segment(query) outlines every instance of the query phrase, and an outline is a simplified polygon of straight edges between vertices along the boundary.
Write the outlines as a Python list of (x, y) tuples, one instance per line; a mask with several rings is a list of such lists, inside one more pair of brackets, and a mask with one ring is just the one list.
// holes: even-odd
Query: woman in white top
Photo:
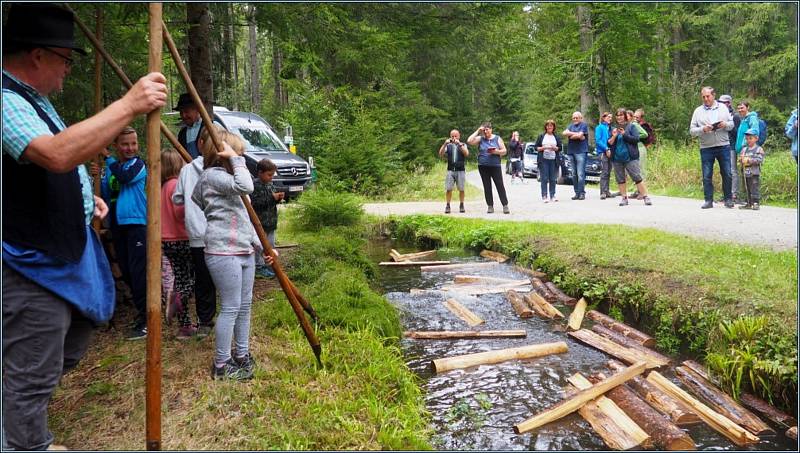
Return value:
[(544, 125), (544, 131), (537, 139), (535, 146), (538, 153), (537, 158), (537, 164), (541, 188), (541, 196), (544, 203), (553, 202), (558, 201), (555, 195), (558, 170), (558, 155), (562, 150), (562, 144), (559, 136), (554, 133), (556, 126), (554, 120), (548, 119)]

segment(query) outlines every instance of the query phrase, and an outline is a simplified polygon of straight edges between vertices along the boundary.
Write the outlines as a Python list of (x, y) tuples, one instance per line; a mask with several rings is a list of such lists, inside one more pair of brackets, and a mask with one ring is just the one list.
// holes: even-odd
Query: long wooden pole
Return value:
[[(161, 170), (160, 153), (161, 149), (160, 120), (161, 108), (147, 113), (147, 144), (148, 166), (146, 187), (147, 199), (147, 263), (147, 328), (146, 407), (146, 449), (151, 450), (161, 450), (161, 291), (161, 271), (159, 263), (161, 262)], [(160, 72), (162, 68), (162, 3), (149, 3), (149, 72)]]
[[(321, 345), (313, 329), (303, 312), (303, 308), (296, 294), (296, 289), (283, 270), (261, 224), (259, 219), (247, 196), (240, 197), (248, 213), (265, 252), (273, 258), (272, 266), (278, 280), (290, 304), (298, 319), (320, 367), (322, 367), (321, 356)], [(207, 130), (217, 150), (222, 150), (222, 143), (215, 129), (211, 126), (213, 122), (192, 82), (188, 72), (185, 67), (175, 44), (165, 24), (162, 21), (163, 37), (172, 56), (178, 70), (184, 80), (187, 90), (198, 108), (204, 123), (209, 126)]]
[[(99, 113), (103, 109), (102, 94), (102, 57), (96, 52), (94, 56), (95, 63), (94, 70), (94, 109), (95, 113)], [(104, 156), (100, 153), (95, 159), (95, 163), (99, 172), (94, 179), (93, 184), (93, 189), (94, 195), (100, 197), (101, 195), (100, 185), (101, 179), (100, 175), (104, 165)], [(95, 6), (96, 28), (96, 35), (100, 41), (102, 39), (103, 11), (99, 6)], [(102, 221), (98, 218), (93, 218), (92, 223), (93, 228), (99, 233)]]

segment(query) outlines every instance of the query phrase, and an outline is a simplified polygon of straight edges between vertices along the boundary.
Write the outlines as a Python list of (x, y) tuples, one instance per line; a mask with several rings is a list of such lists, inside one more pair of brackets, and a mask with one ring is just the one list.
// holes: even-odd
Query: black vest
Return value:
[[(71, 262), (79, 261), (85, 248), (86, 240), (86, 228), (80, 179), (76, 168), (64, 173), (52, 173), (33, 163), (21, 164), (4, 152), (3, 157), (3, 198), (3, 240), (40, 250), (50, 256)], [(61, 130), (31, 97), (22, 86), (4, 74), (3, 79), (3, 88), (13, 91), (30, 103), (55, 136)]]

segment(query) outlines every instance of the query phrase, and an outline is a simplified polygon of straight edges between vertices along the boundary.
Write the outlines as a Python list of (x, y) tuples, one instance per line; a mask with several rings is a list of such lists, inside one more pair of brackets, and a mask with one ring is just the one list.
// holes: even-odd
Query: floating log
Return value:
[(595, 310), (591, 310), (587, 314), (588, 317), (594, 321), (603, 325), (608, 328), (634, 340), (647, 347), (651, 347), (655, 346), (655, 339), (633, 328), (615, 320), (608, 316)]
[[(577, 412), (586, 419), (609, 448), (617, 450), (629, 450), (637, 447), (648, 448), (652, 447), (649, 435), (616, 404), (608, 398), (602, 395), (584, 404)], [(589, 388), (593, 385), (584, 377), (579, 372), (567, 379), (572, 385), (568, 387), (568, 397), (578, 390)]]
[(712, 408), (730, 420), (746, 429), (757, 436), (768, 434), (775, 434), (772, 429), (755, 415), (737, 403), (733, 398), (729, 396), (692, 370), (682, 366), (675, 368), (676, 375), (681, 381)]
[(531, 286), (499, 285), (493, 286), (471, 285), (448, 285), (438, 289), (441, 291), (451, 291), (464, 294), (473, 295), (492, 294), (503, 293), (510, 289), (512, 289), (518, 292), (524, 292), (526, 293), (531, 291)]
[(551, 319), (556, 317), (564, 319), (564, 315), (561, 312), (548, 302), (540, 295), (534, 291), (529, 293), (528, 300), (533, 303), (539, 306), (547, 315)]
[(567, 333), (573, 337), (612, 356), (616, 357), (629, 364), (635, 363), (639, 361), (644, 361), (648, 368), (658, 368), (667, 365), (668, 362), (645, 352), (624, 347), (593, 332), (585, 329)]
[(760, 439), (745, 429), (735, 423), (726, 417), (718, 413), (693, 397), (656, 371), (651, 371), (647, 377), (647, 381), (654, 385), (662, 391), (679, 400), (688, 406), (705, 422), (714, 429), (733, 442), (740, 446), (757, 443)]
[(390, 249), (390, 250), (389, 254), (393, 261), (399, 262), (404, 260), (401, 258), (401, 254), (394, 249)]
[(507, 261), (509, 257), (501, 253), (496, 252), (484, 249), (484, 250), (480, 252), (480, 256), (489, 259), (493, 260), (500, 263)]
[(601, 324), (596, 324), (592, 327), (592, 331), (621, 345), (628, 348), (641, 351), (651, 356), (656, 357), (667, 363), (671, 362), (670, 358), (642, 345), (639, 343), (633, 340), (607, 328)]
[(568, 399), (562, 401), (535, 416), (524, 421), (518, 424), (513, 427), (515, 433), (521, 434), (563, 417), (577, 410), (587, 402), (592, 400), (603, 394), (612, 388), (622, 384), (634, 376), (640, 375), (645, 370), (646, 364), (643, 362), (639, 362), (612, 376), (586, 389), (580, 391)]
[(745, 407), (758, 412), (767, 418), (778, 424), (788, 428), (797, 425), (797, 420), (792, 416), (783, 412), (771, 405), (767, 402), (751, 394), (742, 392), (740, 396), (740, 401)]
[(516, 313), (520, 318), (529, 318), (533, 316), (533, 312), (527, 305), (520, 295), (516, 291), (512, 290), (508, 290), (505, 294), (507, 299)]
[(713, 383), (716, 385), (718, 384), (715, 379), (710, 376), (706, 367), (693, 360), (686, 360), (682, 362), (683, 366), (690, 369), (708, 381)]
[(542, 307), (532, 300), (531, 296), (535, 292), (531, 292), (523, 296), (523, 299), (532, 310), (539, 316), (546, 319), (552, 319), (552, 316)]
[(540, 295), (547, 301), (551, 303), (557, 302), (558, 300), (557, 296), (549, 289), (541, 279), (535, 277), (531, 277), (530, 282), (534, 290)]
[(459, 284), (472, 284), (476, 283), (485, 284), (492, 284), (511, 285), (518, 286), (529, 285), (530, 281), (526, 279), (521, 279), (521, 280), (501, 278), (477, 276), (478, 275), (456, 275), (454, 278), (454, 283)]
[(382, 266), (426, 266), (424, 267), (432, 266), (436, 266), (447, 265), (451, 263), (450, 261), (400, 261), (398, 262), (392, 261), (388, 262), (380, 262), (379, 265)]
[(402, 334), (407, 338), (418, 339), (450, 339), (473, 338), (523, 338), (527, 336), (526, 330), (487, 330), (485, 331), (406, 331)]
[[(663, 392), (640, 376), (636, 376), (625, 384), (646, 401), (654, 408), (666, 416), (675, 424), (682, 427), (695, 425), (703, 422), (702, 419), (683, 403)], [(614, 371), (619, 371), (625, 369), (625, 365), (615, 360), (609, 360), (608, 365)]]
[[(607, 397), (621, 409), (639, 426), (651, 437), (653, 445), (658, 449), (671, 451), (688, 450), (696, 450), (695, 444), (688, 434), (664, 417), (657, 411), (640, 398), (629, 388), (625, 385), (621, 385), (605, 393)], [(590, 382), (596, 382), (607, 377), (601, 373), (590, 378)]]
[(574, 305), (577, 301), (577, 299), (566, 294), (552, 282), (547, 281), (549, 282), (545, 282), (545, 286), (556, 296), (558, 301), (562, 304), (569, 305)]
[(435, 250), (431, 250), (413, 253), (401, 254), (394, 249), (391, 249), (389, 255), (396, 261), (410, 261), (422, 258), (426, 258), (434, 255), (438, 252)]
[(465, 307), (457, 302), (455, 299), (448, 299), (443, 303), (448, 310), (463, 320), (472, 327), (485, 323), (486, 322)]
[(423, 272), (446, 272), (455, 270), (459, 270), (467, 268), (482, 268), (493, 267), (500, 264), (492, 260), (492, 262), (481, 262), (463, 263), (440, 265), (428, 266), (424, 266), (419, 269)]
[(788, 437), (794, 440), (798, 440), (797, 431), (797, 426), (795, 426), (788, 429), (785, 434)]
[(568, 327), (573, 330), (579, 330), (586, 310), (587, 304), (584, 298), (581, 298), (576, 304), (574, 309), (568, 319)]
[(446, 358), (433, 360), (432, 363), (433, 370), (437, 373), (455, 369), (459, 369), (484, 364), (494, 364), (510, 360), (534, 358), (559, 353), (564, 353), (569, 351), (565, 342), (556, 342), (554, 343), (548, 343), (531, 345), (520, 347), (489, 351)]
[(546, 273), (534, 270), (529, 269), (515, 264), (514, 269), (517, 271), (525, 274), (531, 277), (535, 277), (544, 280), (548, 279)]

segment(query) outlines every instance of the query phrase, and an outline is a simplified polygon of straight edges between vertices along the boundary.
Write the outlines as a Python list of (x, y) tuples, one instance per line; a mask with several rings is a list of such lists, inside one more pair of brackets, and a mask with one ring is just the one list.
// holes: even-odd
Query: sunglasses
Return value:
[(45, 47), (42, 48), (42, 49), (58, 56), (64, 60), (67, 66), (70, 66), (74, 63), (74, 59), (71, 58), (61, 54), (49, 48)]

